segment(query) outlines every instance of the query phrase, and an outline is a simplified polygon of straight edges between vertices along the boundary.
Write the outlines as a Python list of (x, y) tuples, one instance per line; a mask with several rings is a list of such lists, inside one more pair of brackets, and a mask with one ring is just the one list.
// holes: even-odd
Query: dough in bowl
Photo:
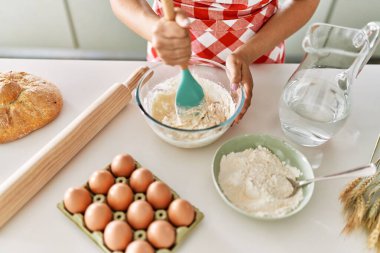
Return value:
[(60, 92), (55, 85), (41, 78), (25, 72), (15, 72), (12, 71), (0, 73), (0, 143), (6, 143), (20, 138), (44, 126), (56, 118), (61, 110), (63, 102)]

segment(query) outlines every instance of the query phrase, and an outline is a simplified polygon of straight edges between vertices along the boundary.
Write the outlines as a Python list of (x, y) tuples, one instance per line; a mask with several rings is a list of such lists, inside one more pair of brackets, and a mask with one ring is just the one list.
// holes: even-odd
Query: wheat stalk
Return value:
[(351, 193), (354, 188), (362, 181), (362, 178), (357, 178), (353, 180), (346, 186), (346, 187), (340, 195), (340, 200), (345, 203), (348, 197)]
[(351, 232), (356, 228), (360, 226), (367, 209), (366, 206), (366, 202), (363, 196), (359, 196), (352, 209), (352, 211), (347, 213), (348, 220), (346, 225), (344, 229), (343, 228), (343, 233), (347, 234)]
[(373, 176), (371, 176), (363, 179), (362, 184), (361, 183), (359, 187), (356, 192), (354, 188), (353, 194), (355, 198), (356, 197), (363, 195), (367, 189), (367, 187), (371, 184), (375, 177), (375, 175)]
[(380, 233), (380, 218), (377, 218), (376, 226), (374, 228), (370, 233), (368, 239), (368, 246), (369, 248), (373, 248), (378, 244), (378, 240)]
[(356, 207), (357, 205), (358, 198), (363, 197), (365, 192), (367, 188), (372, 182), (374, 178), (375, 177), (369, 177), (365, 178), (359, 178), (351, 182), (350, 184), (344, 191), (341, 195), (341, 201), (343, 204), (344, 209), (346, 212), (351, 209)]
[(366, 225), (367, 229), (372, 230), (373, 228), (379, 213), (380, 205), (380, 198), (376, 200), (370, 208), (368, 212), (367, 218), (366, 221)]
[(376, 197), (375, 199), (374, 195), (379, 192), (380, 188), (380, 182), (374, 184), (370, 187), (369, 188), (367, 191), (368, 194), (366, 195), (367, 197), (367, 202), (372, 203), (370, 202), (374, 203), (376, 201)]
[[(361, 227), (368, 232), (367, 244), (370, 249), (376, 248), (377, 253), (380, 253), (380, 242), (379, 238), (380, 234), (380, 170), (373, 175), (373, 176), (365, 178), (357, 178), (349, 183), (340, 194), (339, 198), (343, 206), (343, 210), (346, 220), (346, 224), (343, 230), (344, 233), (350, 233), (353, 229)], [(375, 153), (380, 147), (380, 135), (376, 144), (375, 150), (372, 155), (371, 161), (373, 161)], [(380, 158), (375, 163), (376, 167), (380, 168)]]

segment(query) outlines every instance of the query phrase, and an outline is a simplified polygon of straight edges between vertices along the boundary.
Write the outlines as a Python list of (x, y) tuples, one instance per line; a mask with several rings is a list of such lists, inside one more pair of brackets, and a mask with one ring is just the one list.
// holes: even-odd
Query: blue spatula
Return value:
[[(204, 92), (202, 88), (199, 84), (194, 78), (188, 68), (187, 64), (181, 66), (182, 70), (181, 80), (177, 90), (176, 97), (176, 109), (179, 116), (186, 114), (193, 108), (198, 107), (202, 105), (204, 101)], [(173, 2), (172, 0), (162, 0), (164, 16), (166, 20), (175, 21), (175, 16)]]

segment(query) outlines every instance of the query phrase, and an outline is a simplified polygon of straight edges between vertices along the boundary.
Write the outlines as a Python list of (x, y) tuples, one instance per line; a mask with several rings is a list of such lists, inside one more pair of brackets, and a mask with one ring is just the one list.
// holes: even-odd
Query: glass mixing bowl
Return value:
[(192, 57), (189, 63), (189, 68), (192, 74), (202, 78), (209, 79), (227, 90), (230, 94), (233, 100), (235, 110), (227, 120), (217, 125), (202, 129), (182, 129), (173, 127), (160, 122), (151, 116), (147, 101), (150, 98), (149, 93), (154, 87), (168, 79), (179, 75), (182, 70), (178, 67), (169, 66), (163, 63), (159, 63), (151, 68), (141, 79), (136, 90), (136, 99), (139, 107), (145, 119), (153, 131), (163, 140), (175, 146), (185, 148), (193, 148), (205, 146), (213, 142), (226, 132), (240, 112), (243, 106), (245, 98), (244, 89), (239, 87), (237, 91), (232, 91), (230, 87), (230, 82), (226, 73), (226, 68), (222, 65), (214, 61)]

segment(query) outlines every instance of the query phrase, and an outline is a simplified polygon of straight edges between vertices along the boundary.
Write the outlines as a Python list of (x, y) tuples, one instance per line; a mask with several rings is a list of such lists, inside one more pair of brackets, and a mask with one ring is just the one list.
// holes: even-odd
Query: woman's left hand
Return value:
[(238, 52), (234, 52), (226, 58), (226, 67), (230, 74), (230, 78), (231, 86), (232, 90), (237, 90), (240, 84), (244, 87), (246, 96), (245, 102), (241, 112), (237, 117), (233, 123), (238, 123), (242, 118), (251, 104), (253, 84), (253, 81), (251, 73), (249, 69), (250, 62), (244, 58), (243, 54)]

